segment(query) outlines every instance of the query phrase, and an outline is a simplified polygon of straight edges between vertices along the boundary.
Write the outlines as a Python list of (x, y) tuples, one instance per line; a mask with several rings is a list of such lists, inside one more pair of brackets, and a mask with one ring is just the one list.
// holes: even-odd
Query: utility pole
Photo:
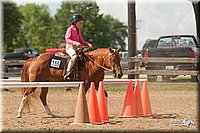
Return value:
[[(199, 17), (200, 13), (200, 2), (192, 2), (195, 15), (196, 23), (196, 30), (198, 38), (200, 38), (200, 15)], [(199, 73), (197, 77), (198, 80), (200, 80), (200, 70), (199, 72), (200, 68), (200, 62), (199, 64), (200, 60), (200, 57), (199, 60), (197, 61), (199, 61), (197, 65)]]
[[(128, 3), (128, 56), (129, 58), (132, 57), (136, 56), (136, 47), (137, 49), (136, 45), (137, 47), (136, 40), (136, 16), (135, 5), (135, 1), (131, 1), (129, 0)], [(128, 66), (129, 71), (130, 69), (134, 69), (135, 67), (135, 63), (131, 62), (130, 63), (129, 61)], [(138, 76), (131, 74), (129, 74), (128, 77), (128, 79), (133, 79), (138, 78)]]
[(200, 15), (199, 17), (200, 13), (200, 2), (199, 2), (195, 1), (197, 2), (192, 2), (194, 10), (196, 21), (196, 27), (197, 35), (200, 39)]

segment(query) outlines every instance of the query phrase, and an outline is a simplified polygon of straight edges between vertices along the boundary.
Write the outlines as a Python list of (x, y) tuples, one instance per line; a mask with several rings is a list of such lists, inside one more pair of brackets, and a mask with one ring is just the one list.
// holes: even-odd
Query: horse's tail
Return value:
[[(21, 73), (21, 82), (29, 82), (29, 67), (31, 63), (34, 59), (35, 58), (30, 58), (30, 60), (29, 58), (23, 66)], [(24, 109), (28, 111), (26, 112), (30, 112), (30, 106), (33, 105), (32, 101), (32, 97), (34, 98), (38, 97), (38, 96), (40, 92), (38, 90), (37, 92), (35, 91), (32, 95), (31, 94), (27, 100), (26, 104), (24, 105)], [(22, 88), (21, 87), (22, 97), (23, 97), (28, 88), (26, 87)]]
[[(31, 58), (27, 60), (25, 64), (24, 64), (22, 69), (21, 72), (21, 82), (29, 82), (29, 77), (28, 73), (29, 75), (28, 69), (33, 59), (34, 58)], [(21, 88), (22, 96), (24, 94), (27, 88)]]

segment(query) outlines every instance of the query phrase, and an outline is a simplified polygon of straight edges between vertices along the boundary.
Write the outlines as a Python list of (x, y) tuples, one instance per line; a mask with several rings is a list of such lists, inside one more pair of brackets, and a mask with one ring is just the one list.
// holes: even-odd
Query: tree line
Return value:
[(41, 53), (45, 51), (46, 48), (58, 48), (59, 44), (65, 41), (64, 37), (67, 29), (71, 25), (70, 21), (70, 17), (74, 14), (79, 14), (83, 15), (86, 19), (84, 25), (81, 29), (81, 32), (84, 39), (92, 44), (94, 48), (105, 47), (119, 47), (123, 50), (125, 50), (126, 42), (125, 44), (125, 39), (127, 36), (127, 26), (123, 23), (109, 15), (101, 14), (99, 12), (99, 7), (96, 2), (62, 2), (61, 7), (59, 8), (54, 16), (51, 16), (48, 7), (45, 5), (40, 5), (33, 3), (22, 5), (17, 6), (15, 2), (3, 2), (3, 44), (4, 52), (8, 52), (13, 50), (14, 48), (25, 47), (32, 47), (36, 49)]

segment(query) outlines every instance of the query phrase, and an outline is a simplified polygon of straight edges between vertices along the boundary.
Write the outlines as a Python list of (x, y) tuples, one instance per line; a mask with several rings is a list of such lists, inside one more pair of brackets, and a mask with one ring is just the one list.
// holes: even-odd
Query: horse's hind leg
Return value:
[(40, 93), (40, 98), (48, 115), (51, 117), (55, 117), (55, 116), (51, 111), (48, 106), (46, 101), (46, 97), (48, 92), (48, 87), (42, 87), (41, 94)]
[(36, 88), (28, 88), (27, 90), (23, 95), (20, 105), (18, 110), (17, 115), (16, 117), (19, 118), (22, 116), (22, 112), (24, 108), (24, 106), (26, 103), (30, 95), (34, 93), (32, 92), (34, 92)]

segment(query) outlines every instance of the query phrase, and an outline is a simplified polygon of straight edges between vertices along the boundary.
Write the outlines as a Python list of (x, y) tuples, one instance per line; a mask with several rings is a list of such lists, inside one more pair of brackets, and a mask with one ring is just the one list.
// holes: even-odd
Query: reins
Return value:
[(86, 57), (90, 59), (93, 63), (100, 67), (104, 69), (112, 72), (113, 70), (105, 67), (101, 65), (96, 62), (89, 56), (84, 52), (83, 52)]

